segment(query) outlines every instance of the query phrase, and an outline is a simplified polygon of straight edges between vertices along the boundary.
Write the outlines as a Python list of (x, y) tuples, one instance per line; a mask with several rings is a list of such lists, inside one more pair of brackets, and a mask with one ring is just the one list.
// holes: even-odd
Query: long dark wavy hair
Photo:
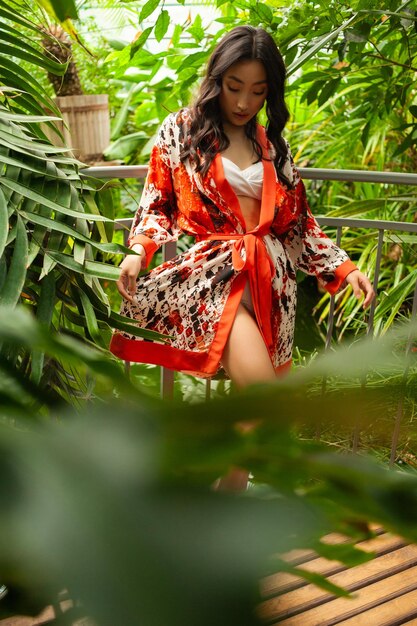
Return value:
[[(281, 134), (290, 116), (284, 100), (284, 87), (286, 72), (282, 57), (273, 38), (263, 29), (247, 25), (236, 27), (224, 36), (215, 48), (209, 60), (207, 70), (196, 99), (191, 108), (190, 121), (185, 131), (184, 146), (181, 152), (181, 161), (189, 157), (196, 163), (196, 169), (205, 176), (216, 153), (225, 150), (230, 143), (223, 129), (219, 100), (223, 74), (236, 62), (247, 60), (257, 60), (263, 63), (267, 76), (268, 90), (266, 100), (266, 112), (268, 120), (266, 127), (267, 137), (275, 148), (276, 154), (274, 162), (278, 177), (289, 186), (292, 186), (281, 170), (287, 156), (287, 146)], [(258, 157), (262, 159), (262, 150), (256, 138), (256, 118), (252, 118), (245, 126), (246, 135), (251, 140)]]

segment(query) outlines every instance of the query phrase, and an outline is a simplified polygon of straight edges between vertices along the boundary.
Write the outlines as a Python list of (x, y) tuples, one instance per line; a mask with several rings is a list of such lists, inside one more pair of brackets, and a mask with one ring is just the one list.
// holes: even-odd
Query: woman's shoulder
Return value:
[(176, 148), (181, 144), (187, 124), (190, 119), (190, 108), (184, 107), (178, 111), (169, 113), (161, 123), (157, 134), (156, 143), (165, 145), (166, 148)]
[(189, 121), (191, 117), (191, 109), (188, 107), (182, 107), (179, 111), (170, 113), (166, 116), (161, 125), (162, 128), (176, 127), (181, 127)]

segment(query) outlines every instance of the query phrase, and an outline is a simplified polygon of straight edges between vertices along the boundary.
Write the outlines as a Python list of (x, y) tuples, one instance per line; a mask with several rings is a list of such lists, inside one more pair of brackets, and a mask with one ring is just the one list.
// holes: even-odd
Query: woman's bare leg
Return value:
[[(223, 353), (221, 363), (228, 375), (238, 388), (243, 388), (248, 385), (258, 382), (266, 382), (275, 380), (276, 376), (269, 354), (261, 335), (257, 322), (243, 305), (240, 303)], [(247, 470), (233, 468), (227, 475), (221, 478), (217, 486), (217, 490), (240, 491), (246, 488), (249, 474)], [(242, 424), (242, 430), (250, 430), (252, 425)]]
[(266, 382), (274, 380), (276, 376), (269, 354), (256, 321), (243, 305), (239, 304), (235, 319), (230, 332), (222, 357), (221, 363), (228, 375), (238, 388), (242, 388), (257, 382)]

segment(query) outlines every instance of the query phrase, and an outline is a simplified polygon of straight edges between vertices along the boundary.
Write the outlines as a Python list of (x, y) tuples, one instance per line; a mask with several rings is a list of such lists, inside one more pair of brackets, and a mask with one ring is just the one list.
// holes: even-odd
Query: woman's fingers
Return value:
[(130, 273), (129, 275), (128, 273), (128, 290), (132, 298), (133, 298), (136, 292), (136, 284), (137, 274)]
[(369, 306), (376, 296), (372, 285), (369, 280), (366, 276), (364, 276), (364, 280), (362, 288), (365, 296), (365, 299), (363, 303), (363, 308), (365, 309)]
[(362, 297), (362, 292), (365, 297), (362, 307), (365, 309), (369, 306), (375, 297), (375, 293), (371, 283), (366, 275), (362, 274), (359, 270), (355, 270), (346, 276), (346, 281), (352, 286), (353, 292), (356, 298), (359, 299)]
[(121, 272), (119, 279), (116, 282), (117, 289), (124, 299), (132, 302), (136, 291), (136, 281), (143, 262), (143, 255), (128, 255), (123, 261), (120, 266)]
[(127, 290), (126, 288), (128, 283), (128, 279), (127, 275), (123, 269), (122, 268), (122, 272), (119, 278), (116, 282), (116, 285), (119, 292), (122, 296), (123, 298), (131, 302), (133, 298)]

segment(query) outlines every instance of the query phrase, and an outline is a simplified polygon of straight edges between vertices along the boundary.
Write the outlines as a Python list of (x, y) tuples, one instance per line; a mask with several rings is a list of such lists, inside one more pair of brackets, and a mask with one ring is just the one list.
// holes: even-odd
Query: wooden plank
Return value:
[[(308, 584), (306, 581), (294, 575), (285, 573), (281, 573), (265, 577), (261, 582), (260, 588), (262, 596), (269, 596), (290, 591)], [(384, 554), (404, 546), (404, 540), (387, 532), (375, 538), (359, 542), (357, 546), (367, 552), (375, 552), (377, 556)], [(346, 566), (338, 561), (331, 561), (322, 557), (316, 557), (316, 558), (302, 564), (302, 568), (312, 572), (320, 573), (327, 576), (335, 574), (346, 569)]]
[[(333, 576), (329, 576), (328, 580), (351, 591), (356, 591), (400, 572), (413, 566), (417, 566), (417, 546), (411, 545), (378, 557), (367, 563), (353, 568), (347, 569)], [(332, 601), (336, 597), (312, 584), (308, 584), (303, 587), (267, 601), (260, 607), (261, 614), (270, 619), (294, 615)]]
[[(339, 626), (370, 626), (374, 624), (380, 626), (397, 626), (400, 624), (406, 626), (413, 626), (417, 625), (417, 619), (412, 619), (417, 617), (417, 591), (412, 591), (358, 615), (342, 622), (338, 622)], [(410, 617), (411, 621), (403, 622)]]
[[(317, 553), (313, 550), (309, 549), (301, 550), (303, 549), (295, 549), (285, 553), (281, 558), (286, 561), (294, 565), (306, 562), (317, 557)], [(322, 541), (325, 543), (334, 544), (343, 544), (352, 541), (352, 538), (340, 533), (331, 533), (323, 537)], [(381, 527), (371, 523), (370, 527), (373, 532), (377, 534), (377, 536), (384, 534), (385, 532)]]
[[(397, 597), (417, 589), (417, 566), (415, 566), (361, 589), (355, 593), (352, 599), (338, 598), (294, 616), (284, 619), (285, 604), (281, 604), (281, 613), (283, 618), (275, 622), (282, 626), (332, 626)], [(281, 602), (285, 602), (285, 596), (281, 596)]]

